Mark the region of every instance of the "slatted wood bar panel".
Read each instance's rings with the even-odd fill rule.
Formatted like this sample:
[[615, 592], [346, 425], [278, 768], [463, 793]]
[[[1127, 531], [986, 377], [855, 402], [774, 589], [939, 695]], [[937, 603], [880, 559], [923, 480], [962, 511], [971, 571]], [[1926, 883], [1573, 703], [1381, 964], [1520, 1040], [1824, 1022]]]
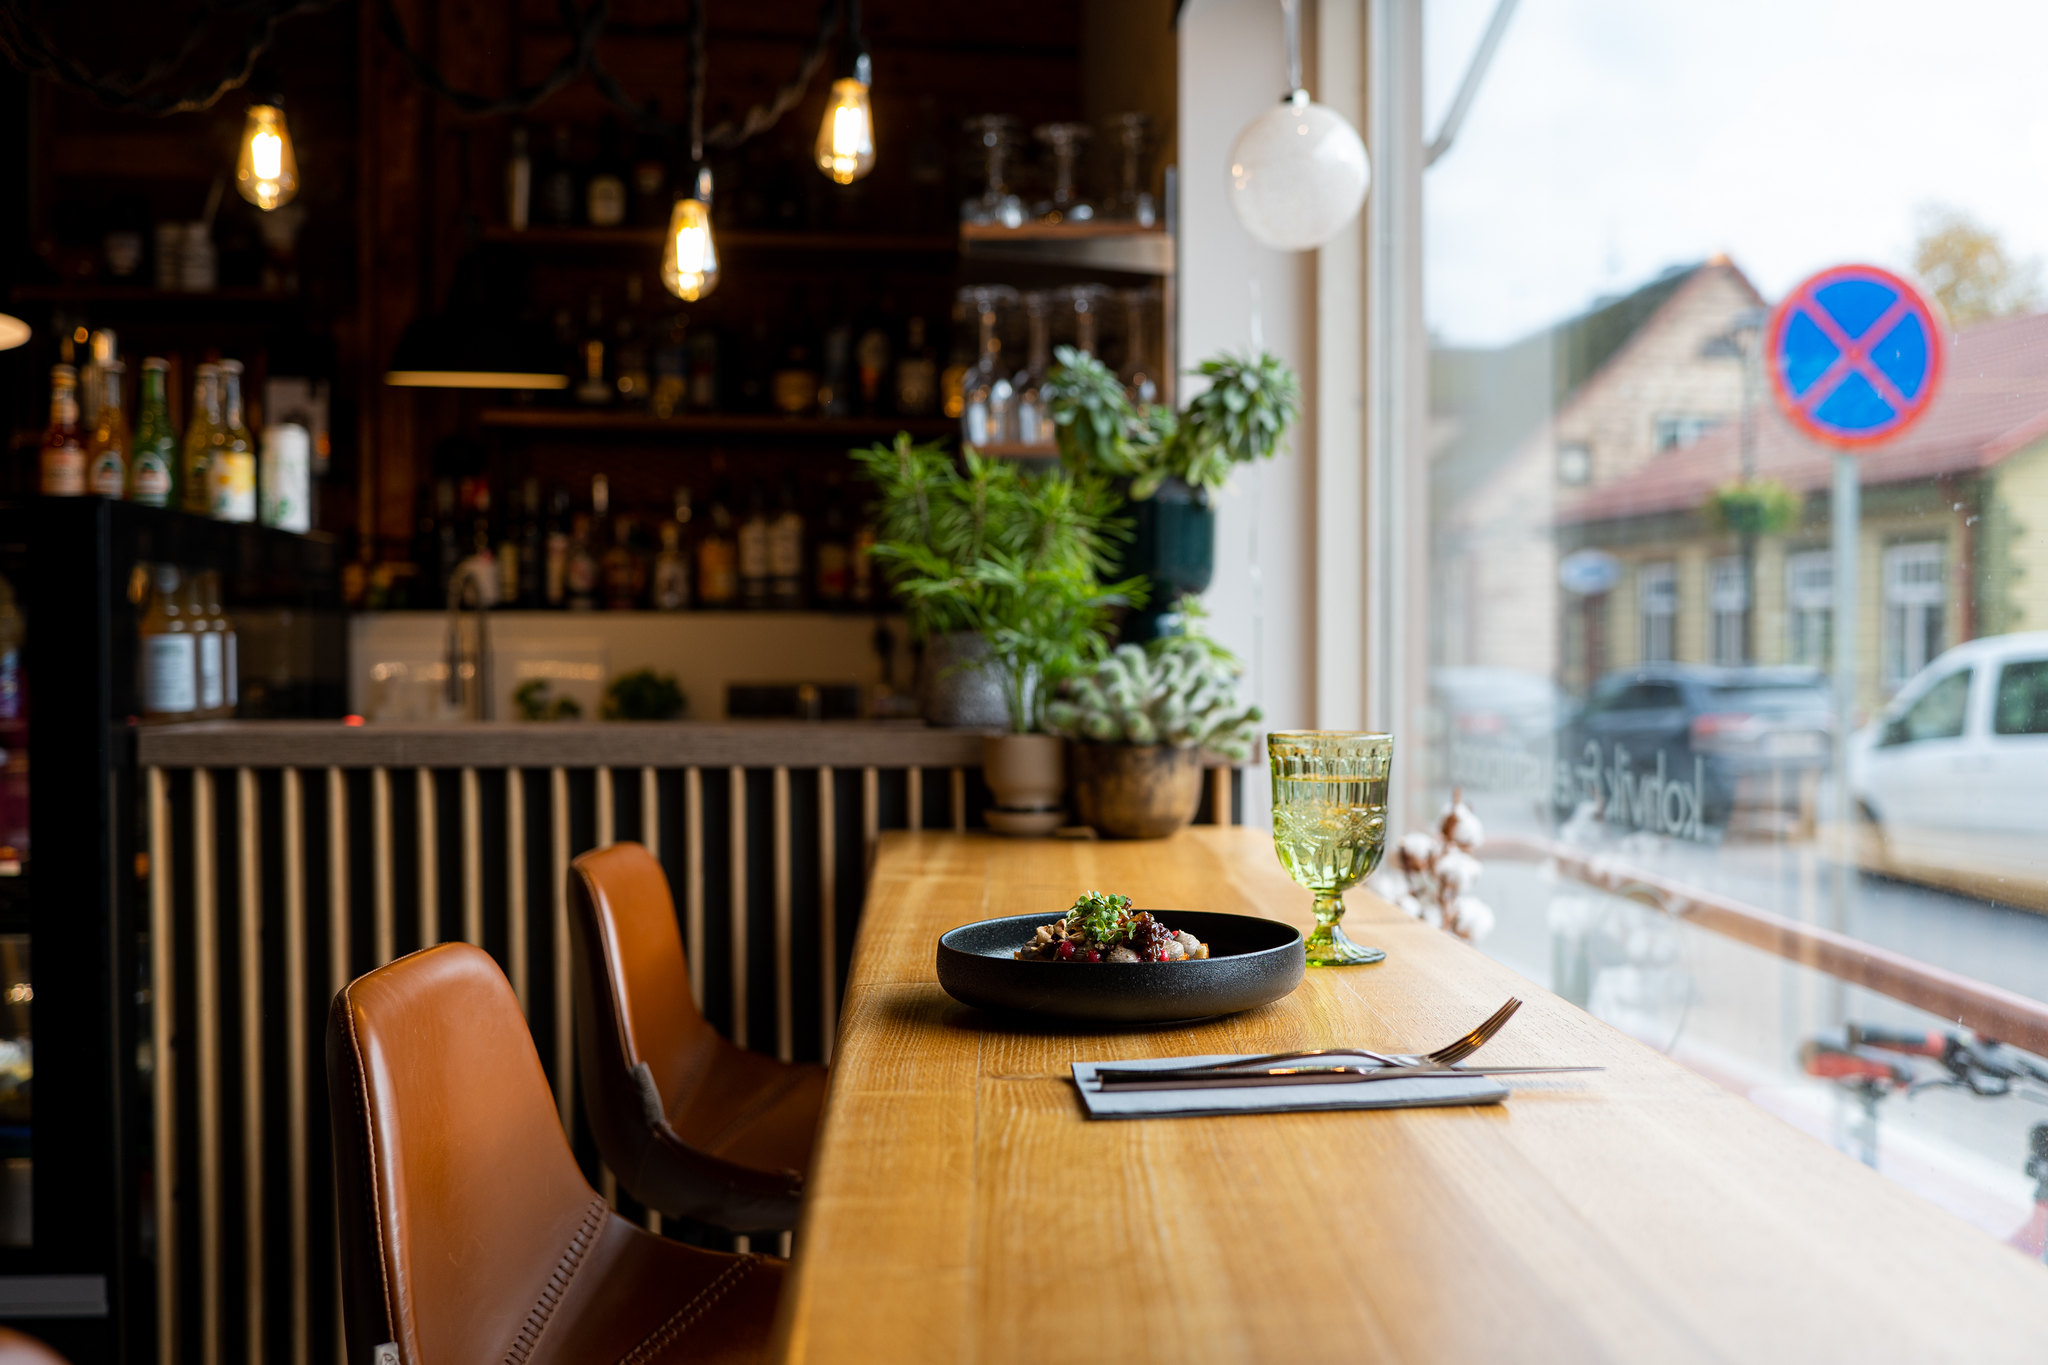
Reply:
[[[615, 1195], [583, 1122], [576, 1086], [566, 876], [573, 855], [615, 839], [639, 839], [662, 860], [673, 886], [695, 992], [708, 1018], [735, 1041], [793, 1060], [829, 1060], [868, 867], [881, 830], [979, 828], [988, 797], [979, 772], [980, 736], [921, 728], [847, 724], [369, 727], [291, 723], [230, 723], [152, 728], [138, 742], [148, 879], [153, 1172], [161, 1362], [335, 1360], [340, 1328], [323, 1047], [326, 1004], [346, 981], [401, 954], [458, 936], [486, 948], [505, 968], [554, 1087], [564, 1124], [592, 1182]], [[1219, 766], [1197, 819], [1235, 823], [1242, 775]], [[614, 1202], [651, 1228], [712, 1245], [733, 1245], [725, 1233], [663, 1221], [618, 1192]]]

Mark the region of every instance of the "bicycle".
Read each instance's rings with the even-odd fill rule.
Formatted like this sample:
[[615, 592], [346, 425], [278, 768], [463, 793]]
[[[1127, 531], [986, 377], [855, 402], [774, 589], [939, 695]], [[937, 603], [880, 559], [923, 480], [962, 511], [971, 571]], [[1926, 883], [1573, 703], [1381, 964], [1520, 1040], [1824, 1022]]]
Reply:
[[[1910, 1096], [1931, 1088], [1963, 1089], [1981, 1098], [2000, 1098], [2017, 1093], [2048, 1104], [2048, 1067], [2003, 1043], [1950, 1031], [1907, 1032], [1851, 1022], [1842, 1030], [1820, 1034], [1800, 1045], [1801, 1070], [1817, 1078], [1831, 1080], [1856, 1096], [1864, 1116], [1858, 1132], [1859, 1160], [1876, 1168], [1878, 1108], [1884, 1099], [1896, 1094]], [[2031, 1126], [2024, 1172], [2035, 1181], [2033, 1213], [2006, 1242], [2048, 1262], [2048, 1121]]]

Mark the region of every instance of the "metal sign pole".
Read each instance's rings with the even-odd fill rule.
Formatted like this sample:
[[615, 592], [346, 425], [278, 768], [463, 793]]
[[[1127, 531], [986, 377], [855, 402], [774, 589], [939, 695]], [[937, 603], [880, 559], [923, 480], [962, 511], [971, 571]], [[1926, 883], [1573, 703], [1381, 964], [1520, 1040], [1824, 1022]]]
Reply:
[[[1832, 534], [1832, 687], [1835, 718], [1832, 759], [1835, 805], [1831, 927], [1838, 932], [1845, 931], [1853, 868], [1855, 817], [1849, 774], [1851, 743], [1857, 699], [1860, 497], [1860, 476], [1856, 457], [1844, 451], [1835, 452], [1831, 504]], [[1844, 1019], [1845, 991], [1840, 978], [1831, 978], [1830, 1011], [1838, 1025]]]

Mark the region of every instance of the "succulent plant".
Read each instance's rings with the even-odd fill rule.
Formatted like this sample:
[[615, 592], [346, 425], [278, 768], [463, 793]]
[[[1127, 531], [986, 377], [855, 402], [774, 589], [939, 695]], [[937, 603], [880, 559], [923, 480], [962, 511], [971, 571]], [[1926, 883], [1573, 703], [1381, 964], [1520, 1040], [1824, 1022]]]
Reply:
[[1238, 664], [1229, 654], [1204, 637], [1189, 635], [1160, 639], [1147, 646], [1120, 645], [1091, 672], [1072, 678], [1046, 709], [1047, 729], [1070, 738], [1108, 744], [1153, 745], [1200, 745], [1236, 761], [1248, 758], [1262, 713], [1257, 706], [1243, 703], [1237, 693]]

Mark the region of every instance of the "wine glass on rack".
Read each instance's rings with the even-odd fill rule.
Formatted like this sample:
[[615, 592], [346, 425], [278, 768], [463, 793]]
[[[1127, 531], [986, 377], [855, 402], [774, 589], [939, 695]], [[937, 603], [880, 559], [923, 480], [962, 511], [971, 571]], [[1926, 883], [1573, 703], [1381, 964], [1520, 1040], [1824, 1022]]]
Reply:
[[1352, 965], [1382, 961], [1384, 950], [1355, 943], [1340, 928], [1345, 909], [1341, 893], [1370, 875], [1383, 856], [1392, 738], [1388, 734], [1328, 731], [1271, 732], [1267, 737], [1272, 784], [1272, 815], [1276, 852], [1293, 881], [1313, 892], [1315, 926], [1306, 943], [1307, 964], [1314, 966]]
[[1112, 115], [1107, 122], [1108, 131], [1120, 154], [1120, 169], [1117, 192], [1105, 216], [1150, 228], [1158, 219], [1155, 199], [1145, 184], [1144, 159], [1150, 143], [1151, 116], [1141, 112], [1127, 112]]
[[1050, 196], [1033, 206], [1038, 220], [1049, 223], [1070, 223], [1090, 221], [1095, 215], [1095, 208], [1080, 192], [1076, 173], [1080, 152], [1093, 130], [1083, 122], [1053, 122], [1036, 126], [1034, 136], [1049, 147], [1053, 158], [1053, 184]]
[[1027, 327], [1026, 363], [1013, 380], [1018, 443], [1028, 446], [1051, 446], [1054, 441], [1053, 425], [1045, 406], [1043, 390], [1050, 366], [1050, 330], [1052, 299], [1047, 291], [1030, 291], [1021, 296]]
[[1119, 301], [1122, 306], [1126, 341], [1123, 364], [1118, 375], [1132, 401], [1142, 407], [1158, 403], [1160, 396], [1159, 374], [1151, 355], [1150, 345], [1152, 305], [1157, 298], [1155, 290], [1127, 289], [1119, 292]]
[[1100, 359], [1101, 353], [1101, 320], [1112, 290], [1096, 282], [1061, 286], [1052, 293], [1058, 311], [1057, 326], [1058, 340]]
[[1017, 290], [1004, 285], [976, 285], [962, 289], [959, 296], [978, 323], [977, 358], [963, 378], [962, 428], [964, 442], [978, 447], [1016, 441], [1015, 387], [1008, 368], [1003, 365], [999, 310], [1014, 308], [1019, 300]]
[[982, 193], [962, 203], [961, 215], [963, 223], [1017, 228], [1022, 225], [1025, 215], [1021, 199], [1010, 190], [1008, 183], [1009, 164], [1019, 137], [1018, 122], [1009, 115], [986, 114], [967, 118], [964, 126], [982, 162], [983, 186]]

